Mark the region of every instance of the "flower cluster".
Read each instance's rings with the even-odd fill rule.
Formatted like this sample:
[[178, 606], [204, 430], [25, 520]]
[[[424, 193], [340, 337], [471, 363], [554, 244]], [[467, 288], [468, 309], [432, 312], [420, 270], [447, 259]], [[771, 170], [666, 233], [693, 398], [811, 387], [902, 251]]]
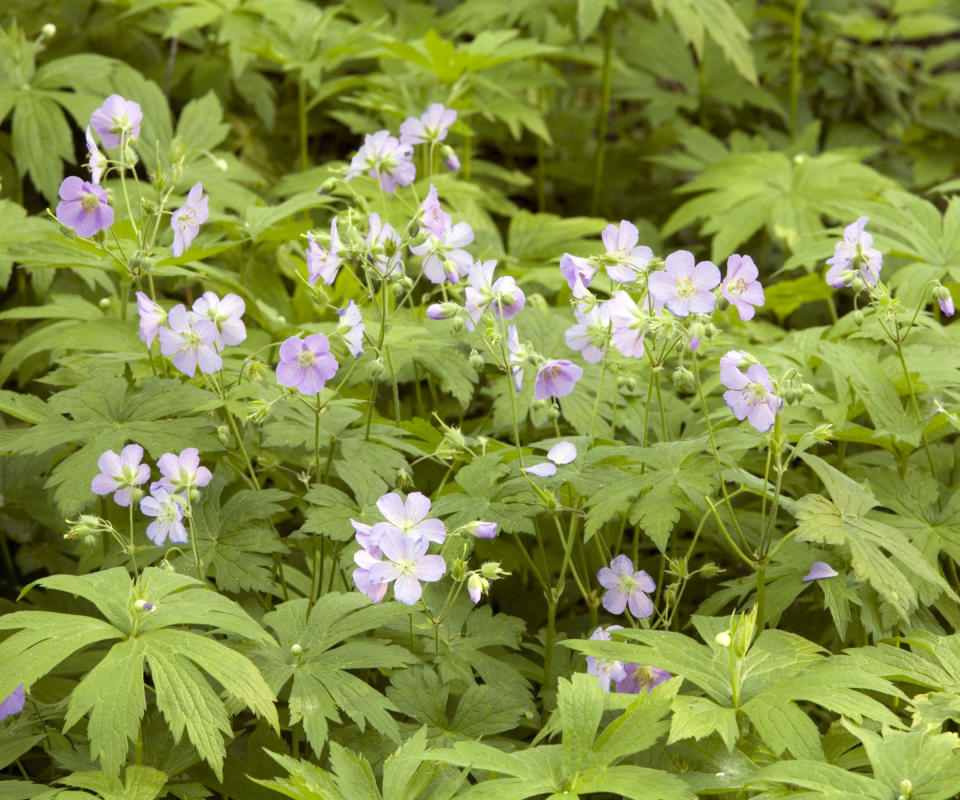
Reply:
[[138, 499], [142, 514], [156, 518], [147, 528], [147, 536], [159, 546], [169, 538], [172, 542], [187, 543], [188, 537], [183, 522], [185, 510], [198, 495], [198, 489], [207, 485], [212, 478], [211, 472], [199, 463], [199, 454], [197, 448], [186, 448], [180, 454], [164, 453], [156, 463], [162, 477], [150, 485], [150, 495], [145, 496], [141, 486], [150, 479], [151, 468], [142, 462], [144, 451], [139, 444], [128, 444], [118, 454], [111, 450], [105, 451], [98, 459], [99, 474], [91, 481], [91, 490], [98, 495], [113, 494], [114, 503], [127, 508]]
[[221, 354], [225, 347], [237, 345], [246, 339], [246, 328], [242, 318], [245, 311], [244, 299], [230, 292], [222, 298], [208, 290], [194, 302], [191, 311], [179, 303], [167, 312], [143, 292], [137, 292], [140, 338], [149, 348], [158, 335], [163, 355], [172, 356], [174, 367], [193, 378], [198, 367], [205, 375], [219, 371], [223, 364]]
[[[613, 659], [608, 659], [592, 656], [586, 656], [588, 673], [595, 676], [604, 691], [610, 691], [610, 683], [613, 682], [617, 693], [629, 693], [638, 694], [644, 689], [649, 693], [657, 686], [670, 679], [670, 673], [661, 669]], [[590, 639], [596, 641], [610, 641], [612, 631], [623, 629], [618, 624], [605, 627], [599, 627], [591, 634]]]

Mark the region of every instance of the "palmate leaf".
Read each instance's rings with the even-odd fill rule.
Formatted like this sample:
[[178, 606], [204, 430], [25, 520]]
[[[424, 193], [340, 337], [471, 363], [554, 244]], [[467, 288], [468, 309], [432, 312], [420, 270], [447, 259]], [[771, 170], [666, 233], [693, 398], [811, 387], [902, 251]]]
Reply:
[[[319, 756], [328, 737], [328, 721], [339, 722], [343, 712], [363, 730], [368, 723], [398, 743], [399, 731], [389, 712], [397, 707], [373, 687], [353, 674], [351, 670], [392, 668], [412, 663], [413, 659], [405, 649], [375, 638], [361, 636], [410, 613], [406, 607], [397, 603], [371, 605], [366, 597], [358, 593], [329, 593], [320, 598], [311, 610], [309, 600], [305, 598], [282, 603], [264, 617], [264, 623], [276, 633], [277, 641], [264, 642], [251, 654], [273, 689], [278, 693], [292, 679], [288, 704], [291, 725], [302, 720], [308, 741]], [[301, 649], [299, 657], [291, 652], [295, 644]]]
[[[272, 692], [251, 661], [222, 642], [182, 628], [186, 625], [212, 626], [256, 641], [270, 638], [236, 603], [208, 589], [195, 579], [154, 568], [146, 568], [135, 584], [121, 567], [83, 576], [55, 575], [34, 584], [84, 597], [101, 610], [110, 622], [80, 615], [35, 611], [16, 612], [0, 617], [0, 630], [19, 630], [0, 644], [0, 663], [17, 665], [17, 671], [0, 673], [0, 692], [14, 677], [16, 681], [4, 695], [8, 695], [20, 681], [29, 686], [75, 652], [95, 642], [119, 639], [79, 683], [68, 704], [65, 725], [68, 730], [87, 714], [91, 753], [109, 778], [116, 776], [126, 759], [129, 743], [135, 740], [146, 706], [143, 677], [144, 663], [150, 667], [158, 707], [178, 742], [185, 730], [191, 742], [219, 776], [225, 754], [223, 736], [231, 731], [226, 707], [200, 670], [208, 674], [221, 685], [229, 698], [250, 708], [277, 730], [278, 721]], [[134, 603], [147, 598], [155, 610], [139, 612]]]
[[160, 795], [167, 781], [167, 775], [160, 771], [151, 767], [140, 765], [131, 765], [127, 767], [123, 782], [117, 777], [112, 777], [100, 772], [75, 772], [57, 782], [65, 785], [85, 789], [96, 793], [103, 800], [154, 800]]

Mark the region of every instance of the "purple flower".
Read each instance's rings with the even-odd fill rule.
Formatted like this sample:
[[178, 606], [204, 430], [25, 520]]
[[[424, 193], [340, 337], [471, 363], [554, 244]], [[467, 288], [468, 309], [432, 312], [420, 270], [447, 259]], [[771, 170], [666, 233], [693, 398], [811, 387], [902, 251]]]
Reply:
[[951, 317], [955, 315], [955, 304], [951, 293], [946, 287], [940, 286], [940, 291], [935, 295], [941, 312], [946, 316]]
[[98, 149], [92, 135], [91, 129], [87, 125], [85, 135], [88, 153], [88, 167], [90, 170], [93, 183], [99, 185], [101, 177], [107, 166], [107, 160], [103, 153]]
[[345, 175], [345, 179], [349, 181], [366, 172], [371, 177], [378, 178], [382, 189], [387, 192], [394, 192], [398, 185], [406, 186], [412, 183], [416, 176], [416, 168], [412, 161], [413, 149], [412, 145], [402, 143], [385, 129], [366, 136], [363, 145], [354, 156]]
[[565, 341], [568, 347], [574, 350], [582, 351], [583, 359], [589, 363], [597, 363], [603, 360], [607, 345], [610, 339], [612, 326], [608, 303], [602, 303], [593, 307], [590, 311], [583, 313], [578, 309], [573, 309], [578, 323], [567, 330], [565, 334]]
[[598, 582], [607, 590], [602, 599], [602, 606], [611, 614], [621, 614], [628, 605], [632, 615], [638, 619], [652, 616], [654, 609], [653, 604], [647, 594], [656, 590], [656, 585], [652, 578], [643, 570], [635, 571], [631, 559], [624, 555], [618, 555], [613, 559], [608, 567], [601, 568], [597, 574]]
[[712, 262], [706, 261], [695, 264], [694, 255], [688, 251], [680, 250], [668, 255], [665, 260], [665, 269], [651, 274], [648, 280], [648, 289], [655, 299], [664, 305], [677, 317], [685, 317], [691, 313], [709, 313], [715, 308], [716, 297], [713, 291], [721, 282], [719, 270]]
[[838, 576], [839, 573], [835, 570], [827, 563], [818, 561], [813, 563], [808, 573], [802, 579], [803, 582], [808, 582], [816, 580], [832, 578]]
[[371, 532], [373, 540], [380, 541], [385, 535], [394, 533], [413, 539], [422, 539], [428, 542], [442, 543], [446, 536], [446, 528], [441, 520], [427, 517], [431, 507], [431, 500], [419, 492], [413, 492], [408, 495], [405, 503], [398, 493], [392, 492], [380, 497], [377, 501], [377, 508], [387, 521], [374, 524]]
[[216, 342], [220, 334], [216, 324], [210, 320], [204, 319], [192, 311], [187, 311], [183, 304], [178, 304], [171, 309], [168, 316], [169, 327], [160, 328], [159, 335], [162, 353], [167, 356], [173, 356], [173, 364], [185, 374], [193, 378], [198, 365], [202, 373], [210, 374], [222, 368], [222, 359], [217, 351]]
[[421, 219], [425, 230], [437, 236], [443, 235], [451, 228], [452, 220], [449, 214], [443, 210], [440, 204], [437, 190], [435, 185], [431, 183], [427, 196], [421, 205]]
[[150, 348], [160, 329], [167, 322], [167, 313], [163, 308], [153, 301], [144, 293], [138, 291], [136, 294], [139, 317], [140, 321], [139, 325], [140, 339]]
[[379, 559], [382, 554], [378, 546], [379, 537], [374, 535], [372, 526], [350, 519], [355, 531], [355, 538], [362, 548], [374, 558]]
[[209, 469], [199, 464], [199, 453], [197, 448], [186, 448], [178, 455], [171, 453], [164, 453], [156, 463], [163, 476], [158, 482], [169, 493], [182, 492], [188, 497], [190, 490], [207, 485], [213, 477]]
[[750, 255], [742, 256], [735, 254], [729, 257], [727, 261], [727, 272], [721, 287], [721, 292], [728, 302], [735, 306], [741, 319], [745, 321], [752, 319], [755, 313], [755, 306], [762, 306], [765, 300], [762, 286], [758, 280], [758, 270]]
[[200, 225], [207, 221], [209, 214], [208, 203], [209, 195], [203, 195], [202, 184], [198, 182], [190, 190], [185, 204], [173, 213], [171, 219], [171, 227], [174, 231], [174, 242], [172, 246], [173, 256], [179, 258], [190, 245], [198, 233]]
[[313, 395], [321, 391], [326, 381], [332, 378], [337, 372], [339, 365], [336, 359], [330, 352], [329, 340], [322, 334], [311, 334], [302, 339], [298, 336], [292, 336], [285, 340], [280, 348], [279, 355], [281, 360], [276, 369], [277, 379], [280, 384], [289, 387], [296, 387], [302, 394]]
[[512, 277], [506, 276], [493, 281], [493, 274], [497, 264], [495, 260], [483, 262], [477, 261], [470, 267], [469, 274], [470, 285], [465, 292], [465, 306], [467, 313], [466, 328], [473, 330], [484, 312], [489, 308], [496, 317], [506, 320], [511, 319], [522, 310], [525, 304], [525, 296]]
[[534, 393], [535, 399], [542, 400], [551, 396], [562, 397], [570, 394], [583, 373], [582, 368], [565, 359], [554, 359], [548, 361], [541, 366], [536, 376], [534, 386]]
[[[587, 672], [597, 678], [604, 691], [609, 691], [611, 681], [618, 683], [628, 677], [623, 662], [612, 659], [608, 659], [592, 656], [586, 656]], [[605, 628], [599, 627], [591, 634], [590, 639], [597, 641], [609, 641], [611, 632], [623, 628], [619, 625], [612, 625]]]
[[749, 355], [745, 351], [739, 350], [730, 350], [720, 360], [720, 369], [721, 381], [726, 388], [733, 389], [737, 389], [742, 388], [743, 384], [746, 379], [744, 373], [740, 369], [744, 366], [748, 366], [754, 363]]
[[181, 496], [171, 493], [158, 482], [151, 486], [151, 495], [143, 497], [139, 503], [142, 514], [158, 518], [149, 524], [146, 530], [146, 535], [158, 546], [162, 546], [168, 537], [173, 543], [187, 543], [188, 535], [182, 521], [184, 513], [183, 508], [186, 502]]
[[489, 583], [479, 574], [474, 572], [469, 575], [467, 584], [468, 595], [475, 606], [482, 597], [483, 592], [489, 588]]
[[361, 313], [352, 298], [347, 306], [337, 312], [340, 318], [340, 325], [337, 332], [343, 339], [350, 353], [356, 358], [364, 352], [363, 345], [363, 338], [365, 327]]
[[400, 272], [402, 268], [402, 259], [399, 245], [401, 240], [395, 229], [388, 223], [383, 223], [378, 213], [371, 213], [368, 218], [369, 232], [366, 238], [366, 243], [372, 258], [372, 266], [381, 277], [387, 277], [395, 271]]
[[425, 227], [420, 230], [426, 237], [422, 244], [409, 247], [413, 254], [424, 257], [422, 267], [424, 275], [434, 284], [440, 284], [446, 281], [457, 284], [460, 278], [468, 273], [473, 263], [473, 257], [463, 248], [472, 243], [475, 235], [467, 222], [452, 224], [449, 215], [440, 208], [435, 191], [433, 190], [422, 206]]
[[728, 375], [730, 382], [726, 384], [731, 387], [722, 397], [739, 421], [748, 418], [751, 425], [760, 432], [766, 432], [773, 426], [777, 412], [782, 404], [782, 399], [774, 393], [767, 369], [759, 364], [753, 364], [747, 369], [746, 374]]
[[560, 269], [566, 279], [571, 290], [574, 289], [578, 277], [584, 288], [589, 287], [597, 269], [589, 263], [591, 262], [586, 258], [574, 256], [568, 253], [564, 253], [560, 260]]
[[449, 127], [457, 120], [457, 111], [450, 109], [446, 109], [441, 103], [434, 103], [429, 106], [420, 118], [411, 117], [406, 119], [400, 126], [400, 142], [405, 145], [414, 145], [424, 143], [436, 143], [442, 141], [446, 138]]
[[455, 152], [450, 148], [444, 148], [449, 152], [445, 152], [444, 157], [444, 163], [448, 170], [453, 171], [460, 169], [461, 163]]
[[97, 464], [101, 472], [91, 481], [91, 490], [98, 495], [114, 494], [114, 502], [121, 506], [128, 507], [131, 502], [132, 490], [146, 482], [150, 476], [150, 467], [141, 463], [143, 456], [143, 448], [136, 444], [129, 444], [124, 447], [118, 456], [112, 449], [105, 452], [99, 457]]
[[102, 106], [91, 114], [90, 124], [98, 134], [106, 147], [112, 147], [119, 146], [124, 136], [135, 139], [139, 137], [142, 118], [142, 111], [138, 102], [125, 100], [122, 96], [115, 94], [108, 96]]
[[625, 665], [626, 677], [616, 683], [616, 692], [638, 694], [645, 688], [648, 694], [657, 686], [671, 679], [671, 674], [665, 670], [637, 664], [632, 662]]
[[464, 528], [478, 538], [491, 539], [497, 536], [498, 528], [497, 523], [491, 522], [486, 522], [475, 520], [464, 525]]
[[342, 248], [338, 233], [337, 222], [337, 216], [331, 220], [330, 235], [330, 244], [329, 249], [324, 249], [317, 244], [313, 236], [312, 232], [308, 232], [307, 264], [309, 276], [308, 281], [311, 286], [315, 285], [318, 279], [322, 279], [325, 285], [333, 285], [342, 262], [340, 254]]
[[380, 557], [382, 553], [377, 547], [375, 554], [363, 548], [354, 554], [354, 560], [357, 566], [352, 575], [353, 580], [359, 591], [367, 595], [372, 602], [380, 603], [383, 599], [389, 586], [387, 582], [372, 583], [370, 579], [370, 571], [373, 566], [382, 563]]
[[865, 285], [872, 286], [877, 282], [882, 265], [882, 253], [873, 247], [873, 236], [864, 230], [870, 217], [862, 216], [845, 228], [843, 240], [836, 243], [834, 256], [825, 262], [832, 265], [825, 277], [827, 284], [837, 288], [850, 286], [853, 279], [843, 274], [848, 271], [858, 273]]
[[607, 304], [607, 310], [611, 325], [611, 343], [621, 354], [627, 357], [640, 358], [644, 353], [644, 338], [649, 318], [646, 312], [642, 311], [626, 292], [618, 290]]
[[222, 350], [226, 345], [238, 345], [246, 339], [246, 329], [242, 319], [245, 309], [244, 299], [233, 293], [229, 293], [221, 299], [212, 291], [207, 291], [193, 303], [192, 310], [201, 317], [208, 319], [216, 325], [219, 332], [215, 344], [218, 350]]
[[636, 246], [639, 238], [638, 230], [630, 221], [622, 220], [619, 226], [611, 224], [603, 231], [601, 238], [608, 254], [603, 260], [607, 273], [611, 280], [622, 283], [634, 282], [644, 270], [653, 256], [653, 251], [647, 246]]
[[75, 176], [70, 176], [63, 181], [59, 189], [59, 196], [62, 200], [56, 208], [56, 217], [61, 224], [71, 228], [82, 238], [88, 238], [98, 232], [108, 228], [114, 223], [114, 211], [108, 204], [108, 196], [106, 191], [95, 183], [88, 183]]
[[0, 703], [0, 720], [19, 713], [23, 710], [25, 703], [25, 696], [24, 685], [22, 682], [13, 692]]
[[394, 596], [397, 601], [410, 605], [416, 604], [423, 592], [419, 581], [432, 582], [439, 581], [447, 569], [442, 557], [438, 555], [425, 555], [430, 542], [427, 538], [406, 536], [397, 531], [390, 531], [383, 535], [379, 545], [387, 561], [382, 561], [372, 564], [369, 568], [368, 578], [371, 586], [394, 582]]
[[548, 461], [539, 463], [525, 468], [525, 472], [541, 477], [550, 477], [556, 474], [557, 470], [557, 465], [562, 465], [570, 463], [576, 459], [577, 455], [577, 451], [575, 445], [568, 441], [561, 441], [553, 446], [547, 453]]
[[426, 315], [429, 319], [436, 320], [446, 319], [456, 314], [460, 308], [456, 303], [447, 301], [442, 303], [434, 303], [429, 305], [426, 310]]
[[514, 381], [516, 392], [520, 393], [522, 384], [524, 372], [524, 367], [527, 357], [526, 349], [521, 347], [516, 326], [511, 324], [508, 329], [507, 341], [508, 355], [508, 365]]

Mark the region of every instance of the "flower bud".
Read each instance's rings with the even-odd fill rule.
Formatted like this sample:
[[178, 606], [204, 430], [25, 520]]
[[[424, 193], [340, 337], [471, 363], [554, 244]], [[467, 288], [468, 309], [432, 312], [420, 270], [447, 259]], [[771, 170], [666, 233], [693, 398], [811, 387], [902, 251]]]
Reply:
[[139, 488], [131, 488], [131, 502], [134, 503], [138, 502], [144, 495], [144, 491]]
[[456, 558], [453, 562], [450, 573], [453, 580], [458, 581], [464, 580], [467, 575], [467, 562], [460, 558]]
[[497, 535], [498, 529], [497, 523], [475, 520], [467, 523], [463, 526], [465, 530], [479, 538], [491, 539]]
[[41, 34], [43, 38], [47, 39], [51, 39], [56, 35], [57, 31], [56, 26], [52, 23], [47, 23], [42, 26], [41, 30]]
[[385, 366], [382, 358], [378, 357], [370, 362], [368, 366], [368, 373], [371, 378], [378, 379], [385, 373]]
[[452, 318], [451, 322], [451, 326], [453, 329], [453, 331], [458, 333], [464, 329], [465, 325], [464, 319], [458, 315]]
[[87, 547], [91, 547], [95, 546], [97, 541], [95, 537], [91, 535], [85, 535], [82, 540], [82, 544]]
[[139, 612], [149, 612], [154, 610], [154, 605], [147, 601], [142, 599], [138, 599], [134, 604], [134, 608]]
[[489, 583], [483, 577], [476, 573], [471, 573], [467, 583], [468, 594], [472, 602], [476, 605], [479, 601], [484, 593], [489, 589]]
[[175, 572], [176, 570], [174, 566], [166, 559], [164, 559], [159, 562], [158, 566], [159, 568], [169, 572]]
[[857, 326], [862, 326], [864, 319], [863, 312], [859, 309], [857, 309], [853, 312], [854, 316], [854, 320]]
[[336, 189], [338, 182], [337, 178], [331, 177], [323, 181], [318, 189], [318, 193], [326, 195], [332, 193]]
[[302, 646], [298, 643], [296, 643], [291, 646], [290, 651], [293, 656], [297, 657], [301, 655], [303, 651]]
[[265, 400], [259, 399], [255, 399], [249, 403], [247, 413], [244, 420], [252, 422], [257, 425], [261, 425], [267, 418], [271, 410], [271, 404]]
[[850, 286], [855, 292], [859, 292], [863, 290], [865, 285], [863, 279], [860, 277], [855, 277], [851, 282]]
[[135, 167], [139, 160], [134, 147], [132, 141], [127, 141], [124, 147], [122, 155], [122, 165], [125, 167], [131, 168]]
[[549, 421], [555, 421], [559, 418], [560, 414], [560, 410], [554, 405], [550, 405], [547, 410], [546, 414]]
[[216, 430], [219, 441], [225, 446], [228, 444], [230, 436], [229, 428], [225, 425], [219, 425]]
[[729, 647], [731, 644], [731, 637], [729, 631], [725, 631], [718, 633], [715, 637], [715, 642], [722, 647]]
[[724, 570], [716, 564], [712, 562], [709, 562], [700, 567], [699, 572], [706, 577], [713, 577], [723, 572]]
[[479, 371], [483, 369], [485, 362], [483, 357], [477, 350], [472, 350], [469, 357], [469, 364], [475, 371]]
[[673, 384], [678, 391], [685, 392], [689, 392], [693, 390], [695, 385], [693, 373], [683, 365], [679, 365], [674, 371], [671, 376]]
[[945, 301], [951, 297], [951, 293], [946, 287], [939, 283], [932, 289], [931, 293], [934, 299], [938, 301]]
[[500, 562], [485, 562], [480, 569], [480, 574], [489, 581], [492, 581], [511, 574], [501, 569], [501, 565]]
[[455, 171], [459, 169], [461, 165], [460, 161], [453, 149], [448, 145], [444, 145], [441, 149], [441, 156], [445, 165], [451, 171]]
[[214, 162], [217, 169], [222, 172], [228, 172], [228, 163], [222, 158], [217, 158]]
[[406, 469], [402, 468], [397, 471], [395, 483], [396, 487], [402, 489], [413, 488], [414, 484], [410, 473]]
[[100, 309], [105, 310], [109, 308], [113, 299], [109, 297], [103, 297], [98, 301], [98, 305]]

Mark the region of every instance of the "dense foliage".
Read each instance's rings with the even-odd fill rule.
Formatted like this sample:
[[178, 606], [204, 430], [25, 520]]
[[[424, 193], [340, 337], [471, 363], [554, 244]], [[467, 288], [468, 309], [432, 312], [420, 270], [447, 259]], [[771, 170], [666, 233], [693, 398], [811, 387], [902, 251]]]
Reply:
[[0, 16], [0, 798], [403, 800], [565, 798], [943, 800], [960, 795], [960, 328], [952, 320], [960, 276], [960, 11], [951, 0], [442, 1], [408, 0], [7, 0]]

